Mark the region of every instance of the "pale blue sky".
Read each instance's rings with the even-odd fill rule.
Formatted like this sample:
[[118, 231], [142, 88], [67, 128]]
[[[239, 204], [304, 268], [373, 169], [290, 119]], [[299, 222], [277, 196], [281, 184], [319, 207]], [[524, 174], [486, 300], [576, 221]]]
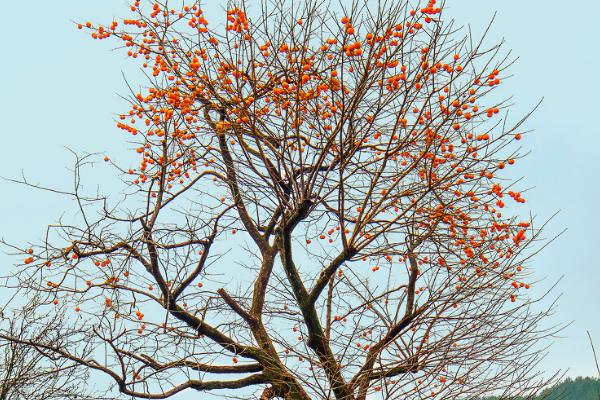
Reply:
[[[600, 193], [599, 165], [600, 131], [598, 127], [600, 80], [594, 71], [600, 60], [600, 25], [594, 21], [600, 13], [600, 0], [589, 0], [567, 3], [557, 0], [448, 0], [448, 12], [462, 24], [471, 22], [476, 32], [498, 12], [490, 39], [504, 40], [519, 59], [511, 71], [515, 75], [503, 86], [506, 93], [514, 94], [514, 114], [528, 112], [542, 96], [545, 101], [527, 125], [536, 131], [525, 138], [522, 146], [532, 154], [521, 162], [521, 174], [526, 177], [525, 186], [531, 187], [526, 205], [541, 221], [560, 211], [548, 230], [549, 237], [567, 227], [567, 232], [535, 259], [536, 277], [547, 279], [539, 286], [547, 286], [564, 275], [555, 294], [563, 293], [553, 322], [574, 321], [557, 341], [543, 366], [548, 370], [569, 368], [571, 376], [595, 374], [585, 330], [590, 330], [600, 348], [600, 275], [598, 258], [600, 217], [597, 210]], [[112, 157], [126, 156], [122, 143], [123, 134], [114, 125], [112, 115], [126, 108], [116, 93], [127, 93], [122, 71], [131, 66], [119, 51], [112, 51], [110, 42], [97, 43], [75, 29], [70, 20], [108, 21], [127, 10], [124, 0], [89, 0], [29, 1], [2, 0], [3, 21], [0, 25], [0, 35], [3, 39], [0, 67], [0, 133], [3, 145], [0, 160], [0, 176], [17, 177], [22, 170], [34, 181], [65, 188], [72, 182], [67, 169], [73, 161], [65, 145], [77, 151], [109, 151]], [[0, 181], [0, 236], [14, 242], [41, 239], [44, 226], [56, 220], [63, 211], [74, 206], [69, 200]], [[2, 274], [12, 267], [14, 259], [0, 254]], [[108, 176], [98, 169], [90, 179]]]

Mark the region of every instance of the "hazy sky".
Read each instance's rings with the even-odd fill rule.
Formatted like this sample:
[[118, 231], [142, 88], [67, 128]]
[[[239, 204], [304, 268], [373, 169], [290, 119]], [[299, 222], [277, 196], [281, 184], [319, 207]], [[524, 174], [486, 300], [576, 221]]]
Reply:
[[[600, 25], [594, 21], [600, 13], [600, 0], [569, 2], [554, 0], [448, 0], [448, 12], [461, 24], [471, 24], [476, 32], [498, 12], [489, 39], [503, 40], [519, 59], [511, 71], [515, 76], [506, 82], [503, 89], [514, 96], [513, 114], [526, 114], [543, 96], [544, 102], [526, 126], [536, 130], [521, 142], [532, 153], [520, 163], [519, 175], [525, 178], [523, 186], [532, 188], [526, 195], [526, 208], [541, 221], [560, 211], [551, 223], [546, 236], [551, 237], [565, 228], [567, 232], [536, 257], [534, 265], [538, 278], [546, 278], [536, 286], [549, 288], [553, 282], [563, 276], [554, 295], [562, 294], [555, 316], [549, 323], [573, 322], [556, 342], [544, 364], [546, 371], [569, 368], [571, 376], [594, 374], [594, 365], [586, 335], [589, 329], [600, 348], [600, 265], [598, 261], [600, 216], [597, 208], [600, 203], [600, 130], [597, 121], [600, 116], [600, 79], [593, 68], [600, 62]], [[3, 18], [0, 27], [2, 46], [0, 66], [0, 133], [2, 140], [0, 176], [17, 178], [22, 171], [34, 181], [66, 189], [73, 181], [68, 169], [73, 160], [65, 146], [81, 152], [107, 152], [123, 161], [128, 153], [122, 147], [123, 133], [114, 126], [113, 115], [127, 108], [117, 93], [127, 94], [122, 71], [132, 66], [119, 51], [113, 51], [108, 40], [99, 44], [75, 29], [71, 20], [107, 22], [127, 11], [124, 0], [81, 0], [31, 1], [1, 0]], [[67, 199], [0, 181], [0, 236], [13, 242], [41, 239], [45, 226], [75, 205]], [[15, 258], [0, 254], [2, 275], [12, 267]], [[90, 179], [105, 177], [98, 169]]]

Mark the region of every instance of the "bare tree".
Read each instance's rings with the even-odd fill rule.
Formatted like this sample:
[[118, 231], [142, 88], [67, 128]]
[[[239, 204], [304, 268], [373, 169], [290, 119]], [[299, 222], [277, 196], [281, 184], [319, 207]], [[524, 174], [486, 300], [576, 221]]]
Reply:
[[[87, 388], [86, 379], [88, 375], [85, 370], [79, 370], [78, 365], [65, 358], [58, 357], [52, 352], [46, 352], [45, 346], [59, 347], [67, 338], [61, 336], [62, 320], [60, 315], [46, 319], [40, 314], [39, 305], [35, 300], [13, 314], [4, 309], [1, 313], [0, 325], [3, 333], [11, 336], [14, 340], [8, 341], [0, 340], [0, 400], [51, 400], [86, 399], [91, 397], [85, 394]], [[93, 395], [95, 399], [102, 398], [102, 395]]]
[[[408, 1], [357, 1], [337, 5], [318, 1], [292, 2], [281, 0], [231, 3], [224, 12], [225, 24], [209, 23], [199, 4], [182, 5], [164, 1], [131, 4], [132, 16], [118, 23], [78, 25], [97, 39], [113, 38], [121, 42], [132, 60], [139, 60], [148, 78], [144, 87], [131, 90], [131, 109], [118, 117], [117, 126], [130, 135], [141, 164], [121, 167], [104, 157], [123, 178], [125, 196], [121, 200], [89, 195], [79, 180], [83, 169], [95, 165], [93, 155], [77, 158], [74, 189], [66, 193], [78, 201], [78, 221], [64, 221], [50, 227], [42, 245], [12, 247], [25, 259], [13, 281], [26, 292], [45, 296], [46, 305], [70, 310], [61, 329], [74, 340], [60, 346], [0, 333], [5, 340], [32, 345], [46, 353], [108, 375], [121, 393], [137, 398], [162, 399], [189, 390], [235, 398], [363, 400], [367, 398], [454, 399], [490, 393], [530, 394], [542, 383], [535, 367], [545, 351], [537, 343], [552, 333], [538, 324], [549, 311], [526, 294], [532, 278], [530, 268], [542, 227], [515, 211], [526, 200], [505, 171], [519, 161], [523, 118], [510, 125], [506, 115], [510, 104], [494, 95], [512, 62], [498, 44], [488, 47], [442, 19], [442, 5], [433, 0], [412, 9]], [[79, 351], [90, 345], [89, 356]]]

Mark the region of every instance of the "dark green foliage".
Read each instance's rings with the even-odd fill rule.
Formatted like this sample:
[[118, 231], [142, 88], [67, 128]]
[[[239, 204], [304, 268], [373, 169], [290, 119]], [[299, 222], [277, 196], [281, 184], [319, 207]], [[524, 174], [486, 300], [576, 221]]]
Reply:
[[[535, 400], [600, 400], [600, 379], [578, 377], [574, 379], [568, 378], [551, 388], [545, 390], [535, 397]], [[480, 400], [508, 400], [508, 399], [496, 397], [487, 397]], [[509, 400], [524, 400], [521, 398], [513, 398]]]
[[585, 378], [579, 377], [573, 380], [569, 378], [552, 388], [544, 391], [537, 399], [552, 400], [600, 400], [600, 380], [591, 378]]

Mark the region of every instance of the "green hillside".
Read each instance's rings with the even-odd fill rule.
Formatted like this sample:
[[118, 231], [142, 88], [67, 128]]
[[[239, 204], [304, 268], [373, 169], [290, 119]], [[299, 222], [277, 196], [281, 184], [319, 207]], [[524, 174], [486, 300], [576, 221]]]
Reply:
[[543, 392], [537, 399], [552, 400], [600, 400], [600, 380], [598, 379], [577, 377], [579, 378], [573, 379], [569, 378], [554, 387]]
[[[538, 395], [534, 400], [600, 400], [600, 379], [578, 377], [574, 379], [568, 378], [551, 388], [545, 390]], [[484, 398], [483, 400], [501, 400], [495, 397]], [[516, 400], [522, 400], [517, 398]]]

